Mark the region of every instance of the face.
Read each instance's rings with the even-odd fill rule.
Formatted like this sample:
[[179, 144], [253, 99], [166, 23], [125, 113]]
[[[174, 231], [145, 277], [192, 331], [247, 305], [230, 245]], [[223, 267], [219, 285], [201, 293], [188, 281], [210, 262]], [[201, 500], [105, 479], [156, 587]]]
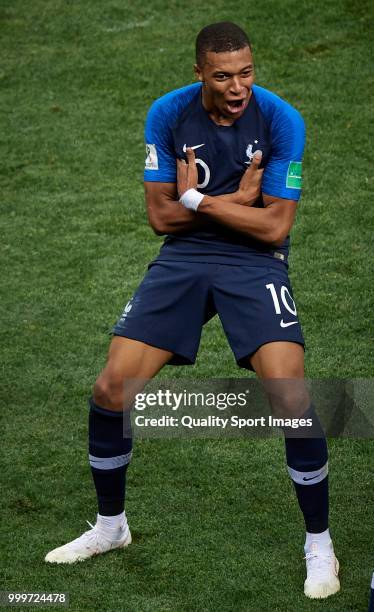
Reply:
[[254, 68], [252, 54], [248, 46], [236, 51], [217, 53], [208, 51], [205, 55], [205, 62], [202, 67], [195, 65], [195, 72], [198, 79], [203, 82], [203, 105], [213, 117], [219, 120], [236, 120], [242, 115], [248, 104], [251, 94], [251, 90], [254, 80]]

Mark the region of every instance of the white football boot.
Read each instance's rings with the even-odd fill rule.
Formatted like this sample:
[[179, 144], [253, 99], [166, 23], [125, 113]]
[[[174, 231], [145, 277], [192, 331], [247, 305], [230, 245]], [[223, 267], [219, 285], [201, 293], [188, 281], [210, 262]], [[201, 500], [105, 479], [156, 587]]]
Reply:
[[87, 521], [91, 529], [85, 532], [79, 537], [70, 542], [51, 551], [45, 556], [45, 561], [51, 563], [65, 563], [69, 564], [79, 561], [83, 561], [93, 556], [104, 553], [117, 548], [123, 548], [131, 544], [132, 539], [126, 518], [120, 528], [116, 529], [105, 527], [98, 517], [95, 527]]
[[331, 540], [329, 545], [322, 547], [317, 543], [313, 541], [305, 556], [306, 561], [307, 577], [304, 584], [304, 592], [307, 597], [314, 599], [325, 598], [336, 593], [340, 590], [340, 584], [338, 576], [339, 568], [339, 563], [335, 556]]

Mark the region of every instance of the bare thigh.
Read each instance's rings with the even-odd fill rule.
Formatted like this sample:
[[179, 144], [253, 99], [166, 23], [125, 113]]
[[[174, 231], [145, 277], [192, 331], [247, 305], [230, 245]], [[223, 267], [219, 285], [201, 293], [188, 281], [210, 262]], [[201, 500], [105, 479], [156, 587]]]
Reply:
[[100, 406], [112, 410], [123, 410], [125, 403], [131, 402], [131, 396], [142, 388], [142, 382], [155, 376], [164, 365], [170, 361], [173, 353], [146, 344], [138, 341], [115, 335], [111, 343], [106, 365], [96, 381], [94, 386], [93, 399]]
[[278, 416], [290, 417], [303, 415], [310, 405], [310, 397], [304, 381], [304, 351], [302, 346], [294, 342], [272, 342], [262, 345], [249, 360], [257, 375], [262, 381], [273, 411]]

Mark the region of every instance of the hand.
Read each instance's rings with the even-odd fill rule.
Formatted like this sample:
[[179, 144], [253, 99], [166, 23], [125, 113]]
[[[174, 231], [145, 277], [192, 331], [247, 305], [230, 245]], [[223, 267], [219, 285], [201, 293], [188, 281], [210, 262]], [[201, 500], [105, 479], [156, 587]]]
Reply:
[[249, 206], [253, 205], [257, 200], [261, 193], [261, 187], [262, 177], [264, 169], [259, 168], [262, 158], [262, 151], [255, 151], [251, 164], [245, 172], [242, 178], [237, 192], [236, 193], [238, 203]]
[[187, 148], [186, 152], [187, 156], [188, 164], [183, 160], [177, 159], [177, 188], [179, 196], [180, 197], [188, 190], [192, 188], [196, 189], [198, 181], [198, 175], [194, 152], [191, 148]]

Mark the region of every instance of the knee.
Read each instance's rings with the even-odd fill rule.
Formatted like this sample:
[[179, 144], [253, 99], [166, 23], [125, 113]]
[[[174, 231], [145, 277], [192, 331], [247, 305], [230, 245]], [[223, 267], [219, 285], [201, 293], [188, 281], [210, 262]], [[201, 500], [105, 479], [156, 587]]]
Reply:
[[99, 406], [113, 410], [123, 410], [123, 400], [124, 396], [123, 389], [123, 383], [122, 379], [112, 376], [104, 371], [101, 374], [95, 382], [93, 390], [93, 398], [95, 403]]
[[310, 404], [310, 399], [308, 391], [303, 380], [299, 379], [289, 379], [291, 380], [271, 381], [270, 390], [268, 387], [268, 391], [272, 408], [275, 415], [285, 418], [300, 417], [306, 412]]
[[291, 389], [286, 392], [280, 399], [280, 408], [284, 416], [289, 418], [296, 417], [301, 417], [306, 411], [310, 403], [309, 395], [305, 392], [306, 393], [300, 393], [295, 389]]

